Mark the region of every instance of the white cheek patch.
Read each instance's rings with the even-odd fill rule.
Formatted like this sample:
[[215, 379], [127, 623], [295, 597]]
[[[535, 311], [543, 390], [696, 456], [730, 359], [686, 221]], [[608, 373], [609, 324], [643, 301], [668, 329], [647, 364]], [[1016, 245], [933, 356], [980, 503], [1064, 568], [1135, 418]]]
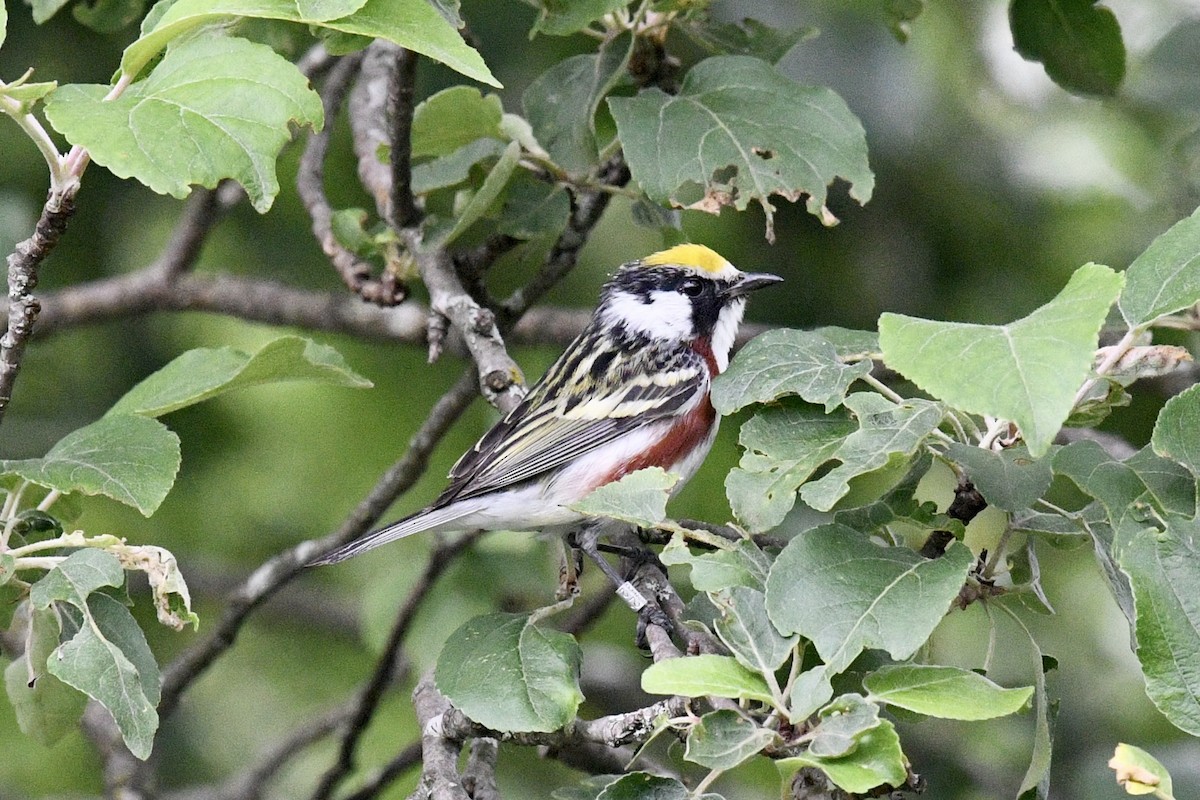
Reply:
[[622, 322], [628, 330], [661, 340], [681, 340], [691, 338], [693, 334], [692, 309], [690, 300], [676, 291], [652, 291], [649, 296], [650, 302], [644, 302], [641, 296], [622, 291], [613, 294], [607, 306], [606, 313], [610, 323]]
[[718, 320], [714, 329], [712, 339], [712, 350], [720, 371], [724, 371], [728, 365], [730, 352], [745, 310], [746, 302], [744, 298], [738, 298], [733, 300], [719, 312]]

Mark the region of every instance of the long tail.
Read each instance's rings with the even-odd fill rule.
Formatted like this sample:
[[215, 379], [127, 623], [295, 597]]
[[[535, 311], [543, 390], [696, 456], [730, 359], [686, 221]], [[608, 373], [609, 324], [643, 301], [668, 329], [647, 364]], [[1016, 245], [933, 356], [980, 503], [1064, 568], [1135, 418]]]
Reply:
[[310, 562], [308, 566], [320, 566], [338, 563], [396, 540], [444, 525], [470, 513], [474, 509], [463, 509], [458, 503], [447, 507], [423, 510], [380, 529], [368, 533]]

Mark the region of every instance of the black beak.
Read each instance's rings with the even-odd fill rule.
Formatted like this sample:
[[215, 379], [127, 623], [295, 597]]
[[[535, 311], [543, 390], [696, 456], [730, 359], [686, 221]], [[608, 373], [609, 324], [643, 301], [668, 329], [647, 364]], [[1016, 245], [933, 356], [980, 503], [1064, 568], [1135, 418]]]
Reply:
[[767, 273], [745, 273], [738, 282], [727, 288], [724, 295], [728, 298], [735, 298], [744, 296], [754, 291], [783, 281], [781, 277]]

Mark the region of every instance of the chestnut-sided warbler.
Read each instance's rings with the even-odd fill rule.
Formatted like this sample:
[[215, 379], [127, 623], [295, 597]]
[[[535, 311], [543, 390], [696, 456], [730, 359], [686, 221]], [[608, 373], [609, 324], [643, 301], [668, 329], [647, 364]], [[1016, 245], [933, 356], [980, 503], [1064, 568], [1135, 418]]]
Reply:
[[333, 564], [408, 535], [428, 531], [508, 530], [565, 530], [585, 520], [569, 507], [597, 488], [639, 469], [658, 466], [681, 477], [676, 489], [695, 473], [714, 441], [720, 420], [709, 399], [712, 379], [726, 368], [749, 292], [782, 280], [775, 275], [740, 272], [716, 252], [701, 245], [683, 244], [623, 265], [603, 287], [599, 304], [587, 326], [514, 409], [497, 422], [451, 469], [449, 485], [429, 507], [346, 544], [312, 563]]

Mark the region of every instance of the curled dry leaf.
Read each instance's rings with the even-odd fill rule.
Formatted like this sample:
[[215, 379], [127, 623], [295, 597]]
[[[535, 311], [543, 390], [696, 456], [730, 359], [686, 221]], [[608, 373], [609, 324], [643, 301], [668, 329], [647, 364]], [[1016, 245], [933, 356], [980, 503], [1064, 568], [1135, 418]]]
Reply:
[[[1106, 376], [1124, 385], [1128, 385], [1139, 379], [1166, 375], [1193, 361], [1193, 357], [1188, 350], [1182, 347], [1170, 345], [1133, 346], [1106, 372]], [[1094, 365], [1100, 364], [1109, 354], [1111, 347], [1101, 347], [1096, 352]]]
[[159, 622], [176, 630], [181, 630], [188, 624], [198, 626], [198, 617], [191, 609], [189, 591], [173, 554], [161, 547], [145, 545], [141, 546], [124, 546], [116, 549], [117, 557], [125, 568], [143, 572], [147, 575], [151, 588]]

